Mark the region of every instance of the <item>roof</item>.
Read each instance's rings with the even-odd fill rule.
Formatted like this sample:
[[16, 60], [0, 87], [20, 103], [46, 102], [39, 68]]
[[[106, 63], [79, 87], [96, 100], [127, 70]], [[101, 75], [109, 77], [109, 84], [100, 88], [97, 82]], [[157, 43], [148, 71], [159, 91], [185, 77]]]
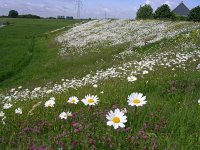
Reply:
[[181, 4], [174, 9], [173, 12], [178, 15], [184, 16], [188, 16], [188, 15], [190, 11], [186, 5], [182, 2], [181, 3]]

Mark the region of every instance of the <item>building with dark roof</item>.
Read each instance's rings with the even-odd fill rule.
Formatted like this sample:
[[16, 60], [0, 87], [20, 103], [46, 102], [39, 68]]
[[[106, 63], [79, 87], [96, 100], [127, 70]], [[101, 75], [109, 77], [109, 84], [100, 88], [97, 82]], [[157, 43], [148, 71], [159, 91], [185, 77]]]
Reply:
[[178, 15], [187, 17], [190, 11], [188, 7], [182, 2], [184, 1], [182, 1], [179, 6], [176, 7], [173, 11], [174, 13]]

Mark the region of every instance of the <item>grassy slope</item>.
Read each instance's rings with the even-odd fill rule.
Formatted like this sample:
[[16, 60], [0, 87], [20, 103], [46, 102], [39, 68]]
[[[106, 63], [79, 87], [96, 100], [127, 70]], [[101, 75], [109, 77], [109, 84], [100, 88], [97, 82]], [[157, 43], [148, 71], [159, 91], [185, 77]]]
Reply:
[[[39, 99], [27, 102], [19, 102], [15, 104], [15, 108], [22, 107], [23, 111], [23, 116], [13, 115], [14, 108], [6, 111], [7, 116], [6, 125], [1, 127], [1, 138], [0, 145], [9, 149], [14, 148], [26, 149], [27, 145], [40, 147], [44, 145], [49, 148], [50, 147], [56, 148], [64, 146], [68, 149], [73, 148], [73, 143], [78, 142], [78, 149], [87, 149], [92, 146], [91, 141], [94, 140], [95, 147], [103, 149], [182, 149], [192, 149], [196, 150], [200, 147], [199, 130], [200, 119], [199, 115], [200, 111], [197, 101], [200, 96], [200, 81], [199, 77], [200, 73], [194, 70], [198, 62], [188, 66], [189, 72], [183, 69], [179, 69], [175, 71], [159, 67], [153, 72], [143, 77], [138, 77], [138, 81], [129, 84], [126, 79], [111, 79], [100, 83], [97, 89], [87, 86], [77, 90], [71, 90], [60, 95], [53, 95], [57, 98], [55, 108], [49, 109], [44, 109], [44, 103], [48, 98]], [[91, 70], [99, 68], [103, 68], [117, 62], [112, 62], [109, 58], [112, 54], [121, 51], [122, 48], [113, 52], [102, 53], [99, 57], [96, 55], [60, 60], [55, 51], [52, 47], [45, 51], [39, 51], [50, 45], [44, 38], [38, 41], [38, 53], [33, 56], [35, 61], [30, 64], [25, 70], [10, 81], [14, 82], [15, 78], [22, 83], [23, 78], [26, 82], [35, 81], [39, 83], [38, 79], [46, 78], [50, 79], [56, 76], [55, 80], [63, 77], [82, 76]], [[112, 109], [113, 105], [117, 105], [121, 108], [127, 107], [126, 99], [128, 95], [133, 92], [143, 92], [147, 97], [148, 104], [136, 110], [128, 106], [128, 121], [125, 126], [131, 128], [129, 132], [119, 131], [115, 131], [111, 128], [106, 126], [105, 111]], [[81, 104], [74, 106], [66, 104], [67, 99], [74, 94], [80, 98], [84, 97], [87, 93], [96, 94], [100, 97], [100, 104], [92, 110], [88, 109]], [[159, 50], [159, 42], [138, 50], [139, 55], [139, 59], [145, 55], [145, 51], [152, 47], [150, 54], [157, 51], [166, 51], [171, 48], [175, 47], [177, 43], [170, 41], [164, 40], [164, 47]], [[77, 113], [76, 117], [63, 121], [58, 118], [59, 112], [70, 110]], [[34, 110], [34, 115], [30, 116], [26, 115], [30, 110], [38, 101], [44, 102]], [[74, 121], [80, 123], [83, 129], [77, 133], [75, 127], [69, 126]], [[194, 40], [195, 45], [200, 45], [200, 43], [196, 37], [193, 37], [189, 40]], [[96, 58], [105, 60], [105, 63], [96, 63]], [[179, 44], [186, 43], [188, 39], [179, 40]], [[117, 63], [121, 63], [135, 58], [135, 56], [119, 62]], [[33, 128], [27, 131], [26, 127]], [[143, 136], [140, 131], [145, 131]], [[81, 68], [86, 65], [89, 68]], [[41, 72], [45, 67], [45, 72]], [[104, 94], [99, 93], [104, 90]]]
[[[35, 78], [38, 79], [36, 74], [41, 74], [41, 78], [44, 78], [43, 73], [45, 74], [44, 68], [41, 64], [53, 62], [54, 57], [57, 53], [54, 47], [46, 46], [46, 42], [48, 45], [52, 39], [51, 35], [47, 37], [43, 34], [48, 32], [62, 27], [69, 26], [78, 22], [76, 21], [48, 20], [16, 19], [1, 19], [0, 21], [9, 21], [11, 24], [8, 26], [0, 29], [0, 57], [1, 55], [0, 64], [0, 87], [10, 87], [19, 85], [23, 84], [27, 82], [32, 83], [30, 82], [35, 82]], [[40, 72], [34, 72], [34, 69], [38, 68], [38, 66], [41, 66]], [[42, 35], [44, 37], [36, 37]], [[32, 38], [34, 35], [36, 38]], [[32, 72], [30, 77], [30, 72]]]
[[[105, 69], [110, 66], [117, 63], [110, 60], [111, 56], [120, 52], [124, 50], [124, 45], [108, 48], [101, 48], [101, 53], [90, 53], [90, 55], [78, 56], [67, 56], [67, 58], [61, 58], [58, 54], [58, 45], [55, 43], [54, 38], [58, 33], [49, 35], [46, 39], [46, 36], [42, 37], [38, 37], [33, 40], [29, 37], [40, 35], [47, 32], [60, 27], [69, 25], [75, 23], [74, 21], [58, 21], [60, 22], [49, 20], [50, 21], [42, 20], [16, 20], [9, 20], [11, 23], [11, 25], [5, 28], [0, 29], [0, 33], [4, 36], [6, 40], [0, 39], [0, 41], [2, 44], [0, 52], [3, 57], [0, 61], [1, 61], [0, 78], [0, 88], [4, 89], [9, 88], [15, 87], [23, 85], [24, 88], [29, 88], [43, 85], [52, 81], [55, 82], [63, 78], [67, 78], [71, 79], [75, 77], [79, 78], [84, 76], [92, 71], [99, 69]], [[28, 36], [28, 39], [24, 38]], [[15, 45], [10, 43], [16, 43]]]

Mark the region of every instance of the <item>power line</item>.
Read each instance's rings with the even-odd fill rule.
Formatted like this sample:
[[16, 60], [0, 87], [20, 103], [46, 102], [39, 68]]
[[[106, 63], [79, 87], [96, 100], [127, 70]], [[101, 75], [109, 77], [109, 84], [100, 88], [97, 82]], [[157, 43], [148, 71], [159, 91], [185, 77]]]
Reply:
[[82, 4], [82, 0], [76, 0], [76, 5], [77, 15], [77, 19], [80, 19], [81, 17], [81, 10]]

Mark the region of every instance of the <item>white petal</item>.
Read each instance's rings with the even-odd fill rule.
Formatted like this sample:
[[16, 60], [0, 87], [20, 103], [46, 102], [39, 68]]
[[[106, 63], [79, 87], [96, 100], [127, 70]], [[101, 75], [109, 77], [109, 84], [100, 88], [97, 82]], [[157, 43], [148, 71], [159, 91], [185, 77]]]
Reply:
[[139, 93], [138, 96], [139, 99], [141, 99], [143, 95], [142, 93]]
[[144, 101], [146, 98], [146, 96], [145, 96], [141, 98], [141, 101]]
[[108, 126], [112, 126], [113, 124], [113, 122], [112, 121], [108, 121], [107, 124]]
[[116, 129], [120, 126], [117, 124], [112, 125], [114, 126], [114, 129]]
[[124, 128], [126, 126], [122, 123], [117, 124], [122, 128]]

